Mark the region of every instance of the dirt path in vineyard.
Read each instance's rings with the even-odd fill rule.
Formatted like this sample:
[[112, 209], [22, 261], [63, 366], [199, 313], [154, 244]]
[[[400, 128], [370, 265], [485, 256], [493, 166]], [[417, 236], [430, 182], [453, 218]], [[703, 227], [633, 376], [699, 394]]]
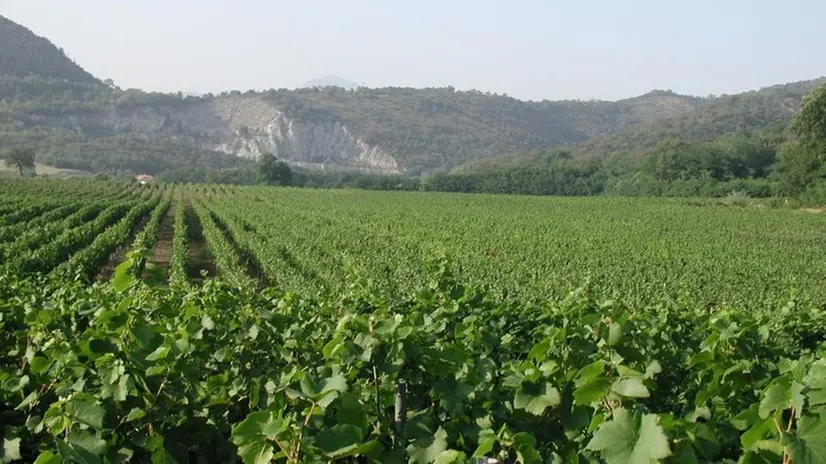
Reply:
[[172, 243], [174, 235], [175, 209], [173, 204], [168, 209], [164, 217], [161, 222], [158, 233], [158, 237], [155, 245], [152, 250], [151, 261], [154, 265], [165, 270], [168, 270], [171, 258], [172, 247]]
[[192, 207], [188, 196], [185, 195], [184, 199], [185, 205], [185, 219], [187, 226], [188, 259], [187, 264], [187, 269], [190, 280], [194, 283], [202, 281], [201, 271], [205, 271], [208, 278], [218, 275], [210, 252], [206, 245], [205, 239], [202, 232], [202, 227]]
[[145, 217], [140, 220], [132, 230], [129, 237], [125, 242], [121, 243], [115, 251], [111, 253], [106, 263], [102, 266], [95, 279], [95, 280], [100, 281], [109, 280], [114, 273], [117, 266], [125, 260], [126, 255], [132, 248], [135, 239], [138, 232], [142, 230], [145, 226], [151, 216], [147, 214]]

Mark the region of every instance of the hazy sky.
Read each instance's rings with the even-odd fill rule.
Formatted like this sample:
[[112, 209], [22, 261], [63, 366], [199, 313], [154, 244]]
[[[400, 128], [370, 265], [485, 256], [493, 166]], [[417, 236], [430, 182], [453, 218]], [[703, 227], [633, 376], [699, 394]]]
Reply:
[[0, 13], [63, 46], [68, 55], [99, 78], [112, 78], [119, 86], [161, 91], [215, 92], [233, 89], [296, 87], [317, 76], [336, 75], [372, 86], [454, 86], [460, 89], [474, 88], [529, 99], [593, 98], [614, 99], [641, 94], [655, 88], [699, 95], [729, 93], [826, 75], [825, 0], [438, 0], [0, 0]]

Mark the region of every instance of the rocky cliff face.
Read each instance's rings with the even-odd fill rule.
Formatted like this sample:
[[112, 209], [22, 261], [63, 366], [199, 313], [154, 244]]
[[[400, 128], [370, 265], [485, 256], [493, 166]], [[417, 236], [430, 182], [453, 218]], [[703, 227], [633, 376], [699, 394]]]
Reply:
[[370, 145], [349, 132], [347, 128], [339, 123], [326, 121], [303, 121], [292, 118], [267, 103], [256, 98], [240, 98], [210, 101], [212, 111], [233, 133], [231, 137], [225, 137], [215, 149], [240, 156], [256, 157], [265, 152], [273, 153], [279, 158], [306, 165], [361, 168], [385, 172], [401, 172], [397, 161], [378, 146]]
[[143, 107], [91, 114], [87, 113], [50, 118], [49, 123], [75, 130], [104, 135], [125, 133], [169, 136], [206, 149], [223, 152], [233, 156], [257, 158], [261, 153], [267, 152], [296, 165], [308, 167], [362, 170], [389, 173], [403, 172], [396, 159], [380, 147], [365, 142], [338, 122], [300, 120], [290, 117], [273, 105], [257, 97], [239, 96], [189, 102], [179, 106]]

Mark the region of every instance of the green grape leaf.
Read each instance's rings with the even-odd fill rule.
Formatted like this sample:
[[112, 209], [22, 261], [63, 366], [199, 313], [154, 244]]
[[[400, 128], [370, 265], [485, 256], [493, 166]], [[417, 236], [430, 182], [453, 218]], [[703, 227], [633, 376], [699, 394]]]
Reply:
[[662, 367], [657, 360], [652, 360], [646, 368], [644, 376], [647, 379], [652, 379], [658, 374], [662, 373]]
[[517, 456], [517, 462], [524, 464], [538, 464], [542, 462], [541, 457], [536, 449], [536, 438], [532, 434], [525, 432], [521, 432], [513, 435], [513, 448], [515, 449]]
[[605, 362], [600, 360], [592, 363], [580, 369], [577, 373], [576, 377], [577, 385], [587, 383], [599, 377], [604, 373], [605, 369]]
[[60, 456], [56, 455], [51, 451], [44, 451], [39, 454], [37, 458], [34, 462], [34, 464], [61, 464], [62, 460]]
[[76, 448], [81, 448], [97, 455], [103, 455], [107, 449], [106, 441], [88, 431], [73, 431], [68, 434], [68, 442]]
[[349, 424], [357, 426], [361, 428], [366, 428], [369, 426], [369, 422], [365, 408], [359, 400], [357, 396], [347, 393], [342, 395], [336, 411], [336, 419], [339, 424]]
[[553, 341], [552, 338], [548, 337], [533, 346], [528, 355], [528, 359], [534, 360], [538, 362], [544, 361], [547, 357], [547, 353], [549, 350]]
[[609, 334], [607, 342], [609, 346], [614, 346], [618, 344], [621, 340], [623, 335], [623, 331], [621, 326], [615, 322], [611, 322], [609, 326]]
[[483, 457], [492, 451], [497, 441], [497, 437], [494, 431], [489, 429], [486, 429], [479, 433], [478, 445], [476, 449], [473, 454], [473, 457]]
[[31, 360], [30, 367], [30, 372], [34, 374], [41, 374], [46, 373], [53, 364], [53, 360], [51, 360], [41, 356], [36, 356]]
[[560, 392], [549, 383], [540, 384], [536, 384], [528, 382], [523, 382], [517, 390], [514, 399], [513, 407], [517, 409], [522, 409], [533, 415], [541, 416], [548, 407], [552, 407], [558, 405], [561, 401]]
[[785, 433], [783, 437], [783, 442], [788, 448], [793, 463], [798, 464], [826, 464], [826, 413], [817, 417], [807, 416], [800, 417], [797, 433]]
[[603, 399], [608, 393], [611, 388], [611, 380], [603, 378], [598, 378], [575, 389], [574, 394], [574, 401], [576, 404], [586, 406]]
[[346, 378], [341, 375], [330, 377], [319, 381], [310, 374], [306, 372], [300, 383], [302, 393], [312, 399], [318, 399], [331, 392], [345, 392], [347, 389], [347, 385]]
[[232, 429], [232, 442], [238, 445], [251, 441], [268, 440], [272, 440], [284, 429], [284, 421], [276, 417], [272, 411], [257, 411], [250, 414], [241, 422]]
[[132, 268], [133, 262], [131, 259], [127, 259], [117, 266], [111, 281], [113, 289], [118, 293], [122, 293], [133, 284], [135, 280], [132, 274]]
[[666, 435], [658, 423], [658, 416], [652, 414], [634, 415], [624, 408], [619, 408], [614, 411], [614, 415], [612, 421], [604, 422], [594, 434], [586, 449], [599, 452], [601, 457], [609, 464], [648, 464], [652, 461], [661, 460], [671, 455]]
[[246, 443], [238, 447], [238, 455], [241, 457], [244, 464], [270, 464], [274, 456], [274, 452], [273, 447], [269, 445], [266, 441], [258, 441], [254, 442]]
[[148, 361], [157, 361], [165, 359], [168, 355], [170, 351], [170, 347], [165, 345], [158, 346], [158, 348], [144, 358]]
[[698, 419], [702, 418], [706, 420], [710, 420], [711, 416], [711, 410], [706, 406], [702, 406], [696, 408], [691, 412], [686, 415], [686, 420], [690, 422], [694, 423], [698, 421]]
[[650, 394], [647, 388], [643, 383], [641, 379], [637, 377], [630, 377], [632, 378], [623, 379], [615, 382], [611, 388], [611, 391], [625, 397], [638, 398], [646, 398], [650, 396]]
[[805, 395], [808, 397], [810, 406], [816, 406], [826, 404], [826, 361], [821, 360], [812, 365], [804, 380], [805, 385], [807, 386], [809, 390]]
[[6, 380], [3, 385], [4, 389], [10, 392], [16, 392], [23, 389], [29, 383], [30, 379], [29, 375], [24, 375], [20, 377], [12, 377]]
[[9, 439], [4, 439], [3, 442], [2, 454], [0, 454], [0, 463], [4, 464], [13, 462], [14, 461], [22, 459], [20, 451], [21, 438], [17, 438]]
[[765, 438], [768, 433], [774, 428], [773, 421], [770, 417], [766, 419], [758, 420], [746, 431], [741, 436], [740, 441], [743, 448], [750, 450], [756, 450], [756, 444]]
[[33, 391], [22, 400], [21, 403], [16, 406], [15, 410], [22, 410], [26, 408], [33, 403], [38, 399], [39, 395], [37, 390]]
[[323, 347], [322, 352], [325, 359], [331, 359], [343, 346], [343, 338], [339, 337], [334, 338]]
[[97, 429], [102, 429], [105, 411], [103, 407], [89, 400], [80, 398], [74, 398], [65, 405], [65, 410], [69, 417], [73, 420]]
[[807, 393], [808, 400], [810, 406], [817, 406], [826, 404], [826, 389], [819, 390], [814, 390]]
[[81, 464], [98, 464], [102, 462], [100, 456], [106, 452], [106, 442], [100, 438], [86, 432], [71, 432], [66, 441], [58, 440], [56, 443], [58, 452], [60, 456], [64, 461]]
[[826, 361], [821, 360], [811, 366], [809, 371], [804, 380], [805, 384], [812, 389], [826, 389]]
[[795, 382], [788, 384], [784, 382], [777, 382], [770, 386], [766, 391], [759, 407], [759, 411], [760, 417], [764, 419], [770, 416], [774, 411], [778, 410], [782, 411], [793, 407], [797, 409], [798, 411], [802, 409], [805, 401], [803, 394], [804, 386], [799, 383]]
[[432, 435], [419, 437], [407, 446], [407, 452], [409, 459], [409, 463], [413, 464], [417, 463], [428, 464], [433, 462], [437, 456], [448, 448], [447, 437], [447, 433], [441, 427]]
[[327, 456], [333, 459], [338, 459], [348, 456], [354, 456], [353, 452], [357, 451], [364, 437], [362, 429], [354, 425], [348, 424], [339, 424], [332, 427], [326, 428], [319, 433], [315, 438], [317, 447]]
[[445, 450], [435, 457], [434, 464], [464, 464], [467, 462], [467, 458], [465, 454], [459, 451], [453, 450]]
[[731, 418], [731, 423], [736, 429], [742, 431], [747, 429], [759, 420], [758, 404], [754, 403], [748, 409], [743, 411]]
[[257, 411], [250, 414], [241, 422], [233, 427], [231, 435], [231, 442], [238, 446], [238, 454], [246, 464], [258, 464], [269, 463], [274, 456], [274, 450], [269, 441], [275, 439], [280, 432], [284, 430], [285, 422], [281, 419], [277, 418], [272, 411]]
[[130, 421], [138, 420], [146, 416], [146, 412], [143, 410], [139, 408], [135, 408], [131, 409], [127, 416], [126, 421], [127, 422], [132, 422]]
[[201, 324], [203, 329], [206, 330], [213, 330], [215, 326], [215, 324], [213, 320], [209, 315], [205, 314], [202, 316], [202, 320]]

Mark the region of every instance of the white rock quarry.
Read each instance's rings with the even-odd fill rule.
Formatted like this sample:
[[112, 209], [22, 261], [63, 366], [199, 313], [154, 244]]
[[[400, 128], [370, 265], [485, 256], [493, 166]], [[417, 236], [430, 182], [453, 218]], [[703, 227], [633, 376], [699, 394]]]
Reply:
[[217, 136], [218, 142], [206, 147], [237, 156], [257, 158], [261, 153], [269, 152], [296, 165], [341, 168], [352, 168], [393, 173], [401, 172], [398, 162], [389, 154], [377, 146], [368, 144], [348, 131], [346, 127], [336, 122], [298, 120], [289, 117], [273, 105], [257, 97], [229, 97], [203, 103], [200, 107], [181, 116], [181, 121], [195, 131], [206, 129], [212, 137]]
[[363, 168], [385, 172], [399, 172], [399, 166], [395, 159], [380, 148], [366, 143], [349, 132], [346, 127], [336, 122], [306, 122], [290, 118], [279, 112], [262, 128], [254, 128], [245, 127], [236, 129], [234, 139], [220, 145], [217, 149], [238, 156], [256, 157], [265, 152], [272, 153], [279, 158], [307, 165], [354, 167]]
[[162, 135], [193, 144], [201, 148], [219, 151], [235, 156], [256, 158], [262, 153], [272, 153], [290, 163], [301, 166], [338, 169], [353, 169], [389, 173], [403, 172], [396, 159], [380, 147], [369, 144], [350, 132], [345, 126], [337, 122], [300, 120], [289, 117], [274, 105], [256, 96], [236, 96], [197, 101], [177, 106], [145, 107], [126, 110], [113, 110], [100, 113], [63, 116], [51, 119], [50, 123], [75, 129], [89, 127], [110, 132], [114, 134], [127, 133], [151, 136]]

